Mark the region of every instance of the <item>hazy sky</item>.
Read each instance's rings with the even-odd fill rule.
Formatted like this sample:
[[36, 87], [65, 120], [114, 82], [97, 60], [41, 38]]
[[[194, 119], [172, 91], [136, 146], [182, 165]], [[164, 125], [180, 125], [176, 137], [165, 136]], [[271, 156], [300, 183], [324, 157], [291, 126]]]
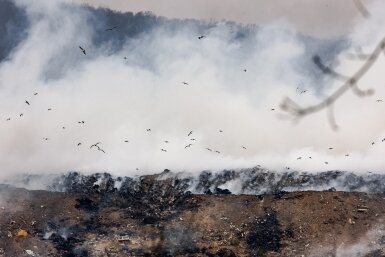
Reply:
[[[323, 82], [314, 83], [303, 63], [312, 58], [303, 42], [310, 40], [297, 35], [295, 26], [285, 30], [278, 30], [269, 23], [239, 39], [236, 26], [218, 23], [204, 31], [206, 38], [198, 40], [198, 30], [193, 23], [182, 23], [178, 26], [162, 23], [133, 37], [122, 37], [120, 30], [104, 31], [105, 21], [92, 10], [65, 6], [69, 0], [16, 0], [17, 5], [24, 8], [31, 24], [25, 37], [0, 64], [0, 171], [0, 175], [31, 172], [61, 172], [71, 170], [90, 172], [105, 171], [127, 175], [159, 172], [166, 168], [176, 171], [197, 171], [252, 167], [259, 164], [270, 169], [279, 170], [288, 166], [296, 170], [319, 171], [334, 169], [353, 171], [385, 171], [385, 123], [384, 117], [385, 104], [375, 99], [385, 99], [383, 72], [385, 61], [383, 54], [358, 85], [363, 90], [374, 88], [375, 96], [359, 98], [350, 91], [337, 101], [334, 107], [334, 113], [340, 129], [337, 133], [330, 128], [325, 110], [307, 117], [297, 124], [281, 119], [284, 114], [279, 107], [284, 97], [289, 97], [302, 106], [308, 106], [319, 102], [339, 88], [342, 82], [334, 79], [319, 90]], [[352, 75], [362, 66], [362, 61], [346, 58], [360, 46], [365, 54], [371, 52], [385, 34], [385, 1], [379, 0], [370, 7], [371, 19], [358, 18], [352, 24], [352, 29], [344, 38], [349, 42], [344, 51], [336, 53], [333, 69], [345, 75]], [[314, 22], [301, 21], [297, 23], [315, 27], [323, 16], [325, 28], [331, 19], [322, 11], [307, 14]], [[218, 10], [211, 15], [209, 6], [202, 7], [210, 18], [231, 9], [231, 4], [222, 4], [223, 11]], [[270, 15], [272, 20], [282, 13], [285, 5], [276, 4]], [[94, 42], [95, 35], [109, 35], [111, 41]], [[199, 0], [194, 7], [184, 7], [192, 13], [199, 13]], [[105, 153], [89, 147], [98, 141]], [[350, 1], [344, 1], [354, 15], [355, 10]], [[303, 13], [312, 8], [305, 6], [295, 11]], [[163, 10], [176, 10], [183, 7], [174, 6]], [[114, 47], [116, 41], [123, 41], [121, 47]], [[86, 49], [87, 56], [80, 51], [79, 45]], [[331, 9], [342, 13], [342, 6]], [[298, 85], [307, 93], [298, 93]], [[321, 9], [312, 4], [314, 10]]]
[[[107, 1], [103, 0], [74, 0], [72, 1], [91, 4], [97, 6], [101, 6], [123, 11], [150, 11], [158, 15], [170, 17], [181, 18], [212, 19], [219, 20], [224, 19], [247, 23], [264, 24], [279, 20], [286, 20], [295, 25], [302, 32], [321, 37], [341, 35], [346, 35], [353, 27], [353, 21], [356, 16], [360, 15], [355, 5], [353, 0], [276, 0], [272, 1], [264, 0], [193, 0], [139, 0], [111, 0]], [[361, 0], [365, 5], [369, 5], [373, 0]]]

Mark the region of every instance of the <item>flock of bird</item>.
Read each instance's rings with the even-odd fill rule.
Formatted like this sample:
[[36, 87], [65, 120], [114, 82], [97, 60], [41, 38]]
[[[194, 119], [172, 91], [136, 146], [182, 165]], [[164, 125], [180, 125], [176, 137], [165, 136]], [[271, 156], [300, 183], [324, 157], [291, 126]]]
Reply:
[[[98, 142], [91, 145], [89, 149], [94, 149], [103, 153], [107, 152], [101, 148], [101, 142]], [[304, 89], [302, 85], [299, 85], [296, 89], [296, 93], [300, 94], [304, 94], [308, 92], [308, 90]], [[195, 141], [198, 139], [192, 138], [193, 130], [186, 134], [190, 141]], [[220, 154], [221, 152], [217, 150], [207, 147], [204, 148], [208, 151], [213, 152]], [[85, 48], [81, 46], [78, 46], [82, 54], [87, 55], [87, 52]], [[105, 29], [105, 31], [111, 31], [116, 30], [119, 26], [115, 26]], [[190, 143], [184, 146], [185, 149], [192, 147], [194, 143]], [[206, 36], [202, 35], [198, 37], [199, 41], [207, 37]], [[183, 80], [182, 84], [186, 86], [191, 85], [187, 82]], [[326, 73], [331, 71], [327, 67], [323, 67]], [[25, 104], [29, 106], [31, 105], [30, 101], [25, 100]], [[161, 147], [160, 151], [167, 152], [167, 149]], [[296, 158], [299, 162], [304, 157], [300, 156]], [[79, 124], [85, 124], [84, 120], [76, 122]], [[44, 137], [43, 140], [46, 141], [51, 140], [48, 137]], [[151, 128], [147, 128], [145, 132], [151, 132]], [[241, 147], [244, 150], [248, 150], [243, 144]], [[76, 144], [79, 147], [83, 144], [80, 142]], [[384, 102], [380, 99], [377, 99], [376, 102]], [[20, 117], [24, 116], [24, 112], [19, 114]], [[11, 119], [9, 116], [5, 121], [10, 121]], [[242, 71], [247, 73], [247, 69], [243, 69]], [[52, 108], [48, 108], [47, 110], [52, 112]], [[275, 108], [271, 108], [270, 110], [275, 112]], [[219, 133], [223, 133], [223, 130], [219, 129]], [[329, 162], [325, 160], [324, 164], [329, 164]], [[129, 143], [129, 140], [124, 140], [125, 143]], [[171, 143], [167, 140], [165, 140], [164, 143]], [[350, 155], [346, 153], [345, 157], [349, 157]], [[385, 138], [380, 141], [385, 143]], [[334, 150], [331, 146], [328, 150]], [[308, 155], [308, 159], [312, 159], [312, 157]], [[371, 145], [375, 145], [375, 142], [372, 142]], [[63, 125], [62, 129], [67, 129]], [[290, 170], [290, 167], [286, 167], [286, 169]], [[38, 95], [37, 91], [34, 96]], [[127, 56], [122, 58], [127, 59]], [[320, 61], [316, 59], [315, 62]]]

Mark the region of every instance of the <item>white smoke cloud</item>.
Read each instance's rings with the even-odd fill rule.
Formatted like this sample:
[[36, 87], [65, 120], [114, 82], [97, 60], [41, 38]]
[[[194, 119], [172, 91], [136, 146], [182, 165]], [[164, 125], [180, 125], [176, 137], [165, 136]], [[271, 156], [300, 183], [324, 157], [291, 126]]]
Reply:
[[[78, 170], [86, 172], [109, 171], [123, 175], [159, 172], [165, 168], [195, 172], [208, 169], [251, 167], [259, 164], [278, 170], [288, 166], [300, 170], [319, 171], [327, 169], [338, 169], [358, 171], [366, 170], [381, 171], [385, 166], [383, 158], [385, 147], [380, 141], [385, 135], [385, 123], [381, 115], [385, 105], [374, 102], [385, 94], [382, 79], [383, 55], [372, 70], [366, 76], [362, 85], [376, 88], [375, 97], [363, 99], [348, 93], [335, 106], [336, 119], [342, 129], [337, 133], [330, 128], [325, 112], [314, 114], [295, 125], [279, 117], [279, 104], [284, 96], [290, 96], [305, 105], [317, 102], [339, 86], [339, 82], [329, 86], [320, 95], [304, 71], [298, 70], [297, 60], [303, 58], [304, 46], [295, 38], [295, 31], [280, 31], [275, 24], [265, 27], [246, 43], [233, 41], [234, 32], [230, 26], [221, 23], [211, 29], [204, 40], [198, 40], [195, 30], [187, 26], [173, 33], [166, 29], [159, 28], [128, 41], [123, 49], [109, 55], [107, 47], [98, 48], [91, 43], [92, 33], [98, 33], [86, 22], [88, 13], [81, 9], [67, 8], [64, 2], [17, 0], [18, 5], [25, 7], [32, 23], [28, 36], [12, 53], [10, 59], [0, 64], [0, 106], [2, 113], [0, 132], [0, 165], [2, 176], [18, 173], [64, 172], [70, 170]], [[358, 25], [352, 39], [371, 34], [373, 42], [359, 41], [364, 50], [371, 50], [376, 40], [385, 33], [380, 10], [370, 20]], [[351, 75], [361, 63], [344, 60], [341, 54], [339, 71]], [[301, 83], [310, 91], [302, 95], [296, 94], [296, 86]], [[98, 141], [105, 154], [89, 147]], [[80, 52], [79, 45], [87, 49], [86, 57]], [[221, 154], [206, 150], [207, 146]], [[349, 158], [343, 157], [347, 153], [351, 154]], [[184, 149], [191, 142], [192, 147]], [[192, 136], [186, 136], [192, 130]], [[188, 81], [188, 86], [181, 84]], [[300, 162], [298, 156], [304, 157]]]

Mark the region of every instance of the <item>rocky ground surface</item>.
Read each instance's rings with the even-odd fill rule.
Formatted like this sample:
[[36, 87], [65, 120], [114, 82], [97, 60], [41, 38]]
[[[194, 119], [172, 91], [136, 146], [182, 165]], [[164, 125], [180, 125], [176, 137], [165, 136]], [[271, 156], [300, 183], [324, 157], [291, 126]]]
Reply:
[[381, 193], [339, 192], [333, 188], [323, 191], [302, 191], [288, 192], [276, 190], [262, 195], [233, 195], [227, 189], [212, 188], [203, 194], [193, 194], [187, 190], [182, 180], [171, 178], [159, 180], [159, 175], [141, 177], [135, 180], [124, 180], [117, 189], [116, 182], [109, 179], [100, 180], [98, 176], [83, 177], [73, 173], [59, 184], [67, 189], [60, 192], [22, 189], [6, 185], [0, 186], [0, 256], [179, 256], [294, 256], [363, 256], [368, 257], [385, 256], [385, 195]]

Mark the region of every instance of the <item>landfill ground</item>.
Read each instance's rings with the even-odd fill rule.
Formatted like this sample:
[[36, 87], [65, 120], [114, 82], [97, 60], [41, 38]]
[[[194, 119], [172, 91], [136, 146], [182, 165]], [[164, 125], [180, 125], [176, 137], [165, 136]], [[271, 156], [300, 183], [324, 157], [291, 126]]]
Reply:
[[347, 256], [385, 256], [385, 195], [350, 192], [326, 191], [280, 192], [263, 195], [233, 195], [226, 192], [199, 194], [193, 194], [174, 189], [174, 184], [168, 181], [156, 182], [150, 176], [134, 191], [123, 193], [116, 190], [100, 190], [96, 188], [86, 192], [60, 192], [27, 190], [5, 185], [0, 186], [0, 256], [180, 256]]

